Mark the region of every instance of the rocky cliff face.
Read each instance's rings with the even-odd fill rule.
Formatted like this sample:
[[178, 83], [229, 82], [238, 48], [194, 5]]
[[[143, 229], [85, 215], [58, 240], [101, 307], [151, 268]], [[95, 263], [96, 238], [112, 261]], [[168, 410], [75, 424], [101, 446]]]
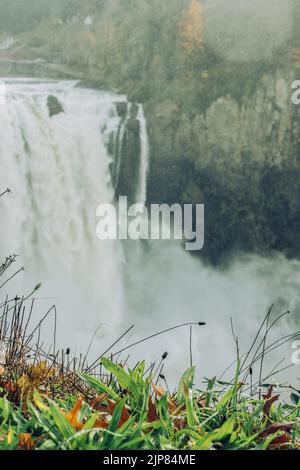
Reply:
[[166, 102], [146, 107], [151, 147], [151, 168], [148, 197], [150, 201], [161, 202], [202, 203], [206, 204], [206, 241], [204, 253], [215, 262], [238, 251], [268, 253], [279, 250], [290, 256], [300, 256], [300, 248], [297, 232], [300, 228], [300, 107], [292, 103], [292, 83], [298, 77], [294, 70], [283, 68], [261, 76], [251, 92], [240, 99], [229, 93], [221, 94], [206, 107], [194, 107], [191, 112], [185, 112], [174, 103]]
[[292, 84], [296, 77], [294, 71], [276, 71], [274, 75], [268, 74], [263, 75], [259, 81], [253, 94], [240, 101], [229, 95], [220, 96], [206, 109], [188, 114], [181, 111], [175, 104], [169, 103], [157, 104], [147, 109], [148, 115], [152, 153], [152, 174], [149, 197], [169, 200], [178, 195], [178, 178], [174, 178], [171, 184], [164, 185], [164, 178], [169, 176], [168, 168], [174, 176], [178, 172], [179, 180], [183, 178], [182, 171], [183, 162], [189, 163], [198, 172], [213, 160], [223, 160], [231, 165], [238, 165], [245, 156], [261, 164], [266, 163], [281, 166], [287, 159], [294, 164], [298, 161], [300, 145], [300, 107], [293, 104], [291, 99], [293, 91]]
[[[125, 107], [120, 105], [117, 108], [122, 121], [119, 132], [123, 134], [122, 136], [118, 135], [118, 148], [114, 152], [115, 159], [112, 174], [116, 197], [127, 195], [130, 204], [134, 203], [138, 188], [139, 182], [140, 158], [141, 147], [140, 144], [140, 124], [137, 118], [138, 108], [136, 104], [131, 104], [125, 103]], [[122, 124], [124, 128], [122, 133]]]

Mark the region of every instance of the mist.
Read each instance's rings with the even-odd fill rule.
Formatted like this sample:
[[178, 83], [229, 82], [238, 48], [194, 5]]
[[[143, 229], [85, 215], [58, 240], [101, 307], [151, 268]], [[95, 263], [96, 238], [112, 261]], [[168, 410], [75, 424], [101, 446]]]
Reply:
[[216, 0], [209, 0], [204, 3], [205, 27], [205, 34], [208, 42], [215, 52], [219, 54], [225, 59], [232, 61], [254, 61], [270, 58], [274, 52], [284, 45], [286, 41], [291, 35], [294, 23], [293, 8], [293, 0], [288, 0], [283, 2], [279, 0], [234, 0], [230, 1]]

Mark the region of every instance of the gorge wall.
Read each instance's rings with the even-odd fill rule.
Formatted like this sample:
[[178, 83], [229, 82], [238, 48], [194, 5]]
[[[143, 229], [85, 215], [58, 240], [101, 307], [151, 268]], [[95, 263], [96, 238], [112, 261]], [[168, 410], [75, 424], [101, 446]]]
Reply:
[[257, 251], [282, 250], [293, 256], [299, 253], [299, 246], [295, 242], [296, 232], [299, 228], [299, 214], [298, 200], [300, 192], [299, 173], [300, 125], [300, 107], [292, 103], [292, 84], [297, 76], [293, 68], [279, 68], [270, 73], [262, 73], [251, 93], [247, 95], [249, 80], [244, 81], [245, 96], [241, 99], [230, 92], [220, 95], [206, 107], [196, 107], [190, 112], [186, 112], [173, 102], [150, 104], [146, 108], [151, 146], [151, 167], [149, 189], [149, 201], [163, 200], [170, 202], [205, 203], [207, 207], [207, 252], [213, 259], [235, 250]]

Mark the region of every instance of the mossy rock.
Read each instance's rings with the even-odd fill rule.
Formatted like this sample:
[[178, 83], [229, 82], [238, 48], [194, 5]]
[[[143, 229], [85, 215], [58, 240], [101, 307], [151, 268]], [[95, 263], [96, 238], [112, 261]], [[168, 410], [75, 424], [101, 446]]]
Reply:
[[49, 116], [52, 117], [59, 114], [64, 112], [64, 110], [61, 104], [55, 96], [51, 95], [49, 95], [47, 100], [47, 104], [49, 113]]
[[126, 118], [127, 114], [128, 105], [127, 102], [118, 102], [117, 104], [116, 102], [116, 107], [119, 118], [120, 116], [122, 119]]

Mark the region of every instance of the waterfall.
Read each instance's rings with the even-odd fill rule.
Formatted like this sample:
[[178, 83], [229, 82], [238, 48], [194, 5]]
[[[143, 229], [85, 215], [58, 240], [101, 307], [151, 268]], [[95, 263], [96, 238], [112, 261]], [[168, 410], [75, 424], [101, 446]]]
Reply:
[[137, 203], [145, 204], [147, 197], [147, 181], [149, 166], [149, 144], [146, 119], [144, 113], [143, 106], [140, 104], [138, 108], [138, 113], [137, 118], [140, 124], [140, 145], [141, 149], [140, 166], [139, 183], [137, 195], [136, 200]]
[[[0, 153], [1, 185], [12, 190], [12, 197], [2, 198], [0, 207], [1, 235], [0, 256], [4, 257], [12, 253], [17, 253], [28, 272], [12, 283], [13, 295], [17, 288], [29, 289], [39, 281], [43, 282], [43, 296], [55, 299], [55, 303], [60, 307], [64, 336], [75, 342], [84, 344], [98, 325], [102, 325], [101, 331], [113, 330], [121, 324], [124, 313], [122, 258], [122, 248], [118, 241], [99, 242], [95, 235], [97, 205], [114, 201], [114, 191], [111, 180], [110, 169], [112, 158], [107, 148], [109, 135], [119, 133], [119, 139], [123, 138], [124, 130], [120, 129], [121, 120], [117, 112], [116, 103], [127, 102], [125, 96], [79, 88], [76, 82], [39, 82], [35, 80], [5, 80], [7, 91], [7, 106], [0, 106]], [[50, 117], [47, 101], [53, 95], [64, 111]]]

